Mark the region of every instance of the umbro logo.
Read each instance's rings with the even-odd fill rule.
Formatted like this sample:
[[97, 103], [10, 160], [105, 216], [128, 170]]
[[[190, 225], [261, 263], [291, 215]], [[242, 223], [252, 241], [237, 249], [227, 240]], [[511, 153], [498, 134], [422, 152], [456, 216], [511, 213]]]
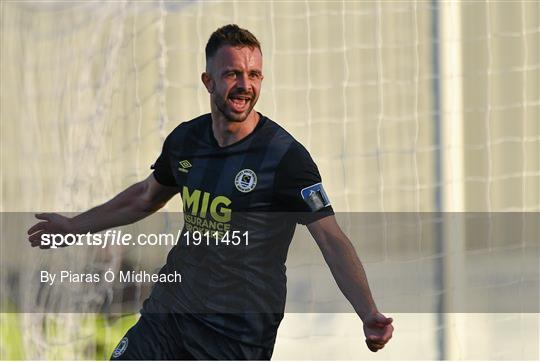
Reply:
[[179, 166], [181, 166], [177, 169], [182, 172], [187, 173], [192, 166], [192, 164], [187, 160], [182, 160], [184, 161], [179, 161]]

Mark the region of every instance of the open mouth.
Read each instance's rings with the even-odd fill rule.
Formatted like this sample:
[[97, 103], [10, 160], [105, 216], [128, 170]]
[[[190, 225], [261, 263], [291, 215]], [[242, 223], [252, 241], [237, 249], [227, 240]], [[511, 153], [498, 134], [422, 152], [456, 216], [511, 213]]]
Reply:
[[245, 110], [248, 106], [250, 102], [251, 98], [247, 96], [233, 95], [228, 98], [229, 103], [234, 112], [241, 112]]

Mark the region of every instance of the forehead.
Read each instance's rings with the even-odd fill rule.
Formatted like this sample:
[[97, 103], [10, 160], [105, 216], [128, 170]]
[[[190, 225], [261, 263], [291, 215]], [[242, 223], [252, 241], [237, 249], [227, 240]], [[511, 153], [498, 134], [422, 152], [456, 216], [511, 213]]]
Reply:
[[212, 65], [218, 69], [223, 68], [230, 68], [253, 69], [262, 70], [262, 56], [261, 52], [258, 48], [242, 47], [237, 47], [225, 45], [220, 47], [214, 56], [211, 60]]

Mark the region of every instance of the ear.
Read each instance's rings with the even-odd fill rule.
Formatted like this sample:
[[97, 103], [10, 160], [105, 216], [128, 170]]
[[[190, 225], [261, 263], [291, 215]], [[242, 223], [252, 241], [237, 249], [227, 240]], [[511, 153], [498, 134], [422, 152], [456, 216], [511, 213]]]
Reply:
[[207, 90], [210, 94], [213, 93], [215, 85], [213, 80], [211, 76], [208, 72], [203, 72], [201, 75], [201, 80], [205, 86]]

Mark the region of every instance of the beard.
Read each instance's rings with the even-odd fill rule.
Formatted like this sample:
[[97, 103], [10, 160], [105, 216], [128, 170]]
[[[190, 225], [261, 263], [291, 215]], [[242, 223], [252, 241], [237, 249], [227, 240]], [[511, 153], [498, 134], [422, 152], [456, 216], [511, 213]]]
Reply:
[[[253, 109], [258, 99], [253, 93], [237, 92], [231, 92], [227, 98], [225, 98], [221, 95], [216, 93], [213, 94], [213, 101], [217, 108], [229, 122], [241, 122], [245, 121]], [[234, 104], [235, 101], [231, 98], [243, 98], [242, 104], [244, 103], [241, 110], [237, 110]]]

